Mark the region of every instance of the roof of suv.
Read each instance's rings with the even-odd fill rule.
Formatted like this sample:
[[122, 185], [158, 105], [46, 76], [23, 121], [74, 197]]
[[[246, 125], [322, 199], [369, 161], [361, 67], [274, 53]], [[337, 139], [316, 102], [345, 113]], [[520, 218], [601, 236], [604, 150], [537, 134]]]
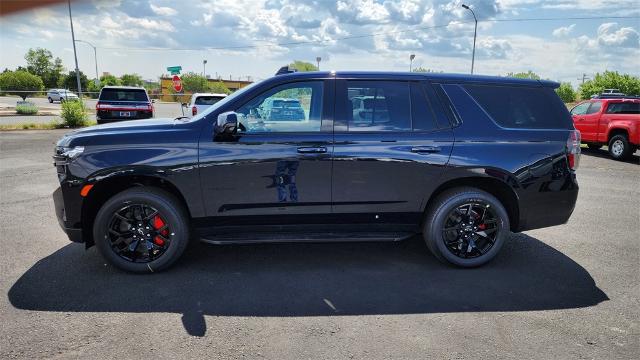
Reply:
[[300, 78], [327, 77], [350, 78], [359, 79], [357, 78], [396, 80], [408, 80], [412, 79], [416, 80], [421, 79], [442, 82], [465, 82], [488, 83], [494, 83], [535, 86], [558, 87], [560, 84], [556, 82], [547, 80], [540, 80], [493, 76], [461, 74], [433, 73], [411, 72], [394, 72], [372, 71], [347, 71], [325, 72], [300, 72], [278, 75], [274, 78]]

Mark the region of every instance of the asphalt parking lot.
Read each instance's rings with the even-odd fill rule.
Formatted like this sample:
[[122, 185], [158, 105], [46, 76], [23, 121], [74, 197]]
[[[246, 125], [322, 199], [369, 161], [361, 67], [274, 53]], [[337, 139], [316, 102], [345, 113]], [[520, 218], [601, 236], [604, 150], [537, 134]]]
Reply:
[[604, 151], [583, 151], [578, 175], [581, 188], [575, 213], [567, 225], [513, 235], [496, 260], [482, 268], [467, 270], [453, 268], [437, 262], [418, 239], [397, 243], [309, 244], [225, 246], [192, 245], [180, 262], [168, 272], [150, 275], [129, 275], [106, 265], [93, 247], [86, 252], [82, 244], [70, 244], [55, 220], [51, 195], [58, 183], [51, 159], [53, 144], [65, 131], [0, 132], [0, 273], [0, 358], [213, 358], [326, 359], [441, 358], [519, 358], [639, 359], [640, 355], [640, 156], [626, 162], [611, 161]]

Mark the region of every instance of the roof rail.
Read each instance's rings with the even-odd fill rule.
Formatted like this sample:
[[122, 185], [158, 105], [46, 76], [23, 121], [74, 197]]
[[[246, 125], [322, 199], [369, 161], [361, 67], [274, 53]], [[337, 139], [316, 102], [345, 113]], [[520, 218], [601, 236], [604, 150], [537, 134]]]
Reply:
[[286, 74], [293, 73], [297, 72], [297, 69], [293, 68], [288, 65], [282, 67], [276, 72], [275, 76], [280, 75]]

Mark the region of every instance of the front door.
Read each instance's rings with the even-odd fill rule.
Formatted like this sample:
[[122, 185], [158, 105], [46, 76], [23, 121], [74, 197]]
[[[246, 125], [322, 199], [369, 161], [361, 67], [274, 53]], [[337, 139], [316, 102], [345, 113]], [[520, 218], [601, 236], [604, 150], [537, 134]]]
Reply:
[[364, 80], [336, 80], [336, 112], [333, 175], [333, 212], [337, 214], [351, 214], [354, 219], [358, 217], [364, 222], [379, 223], [418, 223], [425, 205], [425, 199], [435, 188], [436, 180], [442, 173], [452, 151], [453, 135], [449, 123], [429, 84], [417, 82]]
[[300, 221], [301, 216], [330, 212], [331, 188], [332, 124], [328, 117], [333, 106], [326, 106], [332, 102], [333, 80], [312, 80], [284, 84], [266, 90], [234, 110], [238, 113], [239, 130], [233, 138], [220, 139], [209, 142], [200, 141], [200, 172], [204, 203], [208, 216], [221, 217], [248, 216], [270, 224], [284, 224], [290, 221]]

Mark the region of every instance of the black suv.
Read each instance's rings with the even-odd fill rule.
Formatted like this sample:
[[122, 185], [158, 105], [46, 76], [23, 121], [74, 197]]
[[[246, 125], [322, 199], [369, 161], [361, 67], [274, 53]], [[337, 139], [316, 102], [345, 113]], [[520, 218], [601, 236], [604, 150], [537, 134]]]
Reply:
[[147, 91], [141, 87], [115, 86], [105, 86], [100, 92], [98, 100], [96, 104], [96, 118], [98, 124], [108, 122], [138, 119], [145, 119], [152, 118], [154, 110], [153, 103], [149, 98]]
[[[304, 241], [398, 241], [421, 233], [432, 253], [439, 259], [463, 267], [479, 266], [494, 258], [511, 233], [566, 223], [573, 211], [578, 192], [575, 171], [579, 158], [579, 135], [564, 104], [554, 92], [557, 82], [463, 75], [356, 72], [313, 72], [280, 75], [241, 89], [193, 118], [155, 119], [97, 126], [71, 132], [58, 141], [54, 157], [61, 186], [53, 193], [57, 217], [71, 240], [97, 246], [102, 255], [116, 266], [129, 271], [146, 272], [165, 269], [179, 258], [191, 238], [214, 244]], [[274, 98], [296, 100], [304, 111], [283, 111], [283, 117], [267, 118], [263, 115]]]

